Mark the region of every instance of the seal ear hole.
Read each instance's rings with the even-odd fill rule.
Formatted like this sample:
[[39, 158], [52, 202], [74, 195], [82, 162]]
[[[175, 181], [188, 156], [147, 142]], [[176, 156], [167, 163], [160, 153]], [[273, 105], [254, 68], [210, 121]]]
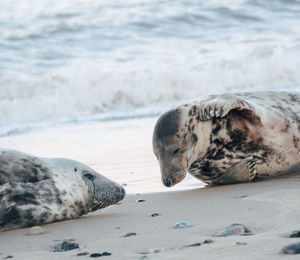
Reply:
[[75, 167], [74, 170], [76, 173], [78, 169]]

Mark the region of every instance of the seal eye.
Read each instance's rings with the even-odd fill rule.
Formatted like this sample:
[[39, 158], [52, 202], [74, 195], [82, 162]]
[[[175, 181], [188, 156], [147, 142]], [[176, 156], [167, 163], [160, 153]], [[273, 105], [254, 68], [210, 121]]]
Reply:
[[84, 177], [92, 181], [96, 178], [92, 175], [88, 173], [83, 175], [85, 176]]
[[176, 148], [172, 153], [173, 156], [176, 156], [180, 154], [181, 153], [183, 153], [183, 150], [179, 148]]

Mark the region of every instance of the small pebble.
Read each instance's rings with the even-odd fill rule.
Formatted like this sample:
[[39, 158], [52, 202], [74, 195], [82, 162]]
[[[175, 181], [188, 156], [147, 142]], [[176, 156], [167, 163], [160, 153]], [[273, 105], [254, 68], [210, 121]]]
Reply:
[[233, 224], [218, 233], [217, 236], [218, 237], [224, 237], [234, 235], [247, 235], [252, 234], [250, 230], [245, 226], [242, 224]]
[[149, 253], [158, 253], [164, 251], [164, 249], [163, 248], [159, 249], [155, 248], [157, 249], [153, 248], [155, 249], [149, 249]]
[[235, 199], [248, 197], [248, 195], [243, 195], [239, 196], [233, 197]]
[[30, 229], [27, 234], [28, 235], [36, 235], [45, 234], [44, 230], [39, 226], [35, 226], [31, 228]]
[[164, 251], [164, 248], [159, 249], [155, 248], [151, 248], [153, 249], [148, 249], [147, 251], [143, 251], [139, 253], [144, 255], [148, 254], [157, 253]]
[[135, 232], [131, 232], [126, 234], [122, 237], [125, 237], [136, 236], [136, 233]]
[[89, 256], [93, 258], [101, 257], [103, 255], [99, 253], [93, 253]]
[[300, 237], [300, 231], [294, 231], [290, 236], [290, 238], [296, 238]]
[[154, 213], [150, 215], [152, 216], [150, 217], [156, 217], [161, 215], [158, 213]]
[[105, 256], [109, 256], [112, 254], [108, 252], [105, 252], [101, 253], [93, 253], [89, 256], [93, 258]]
[[201, 243], [197, 242], [199, 243], [195, 243], [188, 245], [184, 246], [186, 247], [196, 247], [201, 246]]
[[76, 255], [78, 256], [84, 256], [89, 254], [89, 252], [81, 252]]
[[299, 254], [300, 252], [300, 241], [299, 243], [291, 244], [287, 246], [286, 246], [282, 249], [281, 253], [286, 254]]
[[210, 239], [207, 239], [202, 242], [205, 244], [209, 244], [214, 242], [214, 241]]
[[147, 201], [143, 199], [140, 199], [136, 200], [136, 202], [143, 202]]
[[178, 221], [175, 225], [174, 227], [177, 228], [183, 228], [190, 227], [190, 224], [188, 222], [182, 221]]
[[74, 242], [70, 242], [70, 240], [66, 240], [68, 241], [64, 241], [61, 243], [59, 243], [55, 245], [53, 251], [56, 252], [67, 251], [79, 248], [79, 244]]
[[247, 243], [245, 242], [236, 242], [236, 245], [247, 245]]

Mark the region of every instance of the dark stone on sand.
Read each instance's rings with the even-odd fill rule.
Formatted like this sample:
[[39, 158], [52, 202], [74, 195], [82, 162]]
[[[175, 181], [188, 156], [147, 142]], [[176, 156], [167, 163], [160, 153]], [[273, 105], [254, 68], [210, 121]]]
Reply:
[[233, 197], [233, 199], [244, 198], [249, 196], [247, 195], [243, 195], [239, 196]]
[[89, 254], [89, 252], [81, 252], [76, 255], [78, 256], [84, 256]]
[[93, 253], [89, 256], [93, 258], [100, 257], [103, 255], [99, 253]]
[[136, 236], [136, 233], [135, 232], [131, 232], [126, 234], [122, 237], [125, 237]]
[[112, 254], [108, 252], [104, 252], [102, 253], [92, 253], [90, 256], [90, 257], [95, 258], [105, 256], [109, 256]]
[[79, 244], [74, 242], [64, 241], [61, 243], [59, 243], [54, 246], [54, 250], [52, 251], [57, 252], [67, 251], [79, 248]]
[[209, 244], [214, 242], [214, 241], [210, 239], [207, 239], [203, 241], [203, 244]]
[[158, 213], [154, 213], [150, 215], [152, 216], [150, 217], [156, 217], [161, 215]]
[[184, 246], [186, 247], [196, 247], [201, 246], [201, 243], [199, 242], [197, 243], [195, 243]]
[[300, 252], [300, 242], [292, 244], [291, 244], [284, 247], [281, 251], [281, 253], [286, 254], [299, 254]]
[[290, 236], [290, 238], [296, 238], [300, 237], [300, 231], [294, 231]]

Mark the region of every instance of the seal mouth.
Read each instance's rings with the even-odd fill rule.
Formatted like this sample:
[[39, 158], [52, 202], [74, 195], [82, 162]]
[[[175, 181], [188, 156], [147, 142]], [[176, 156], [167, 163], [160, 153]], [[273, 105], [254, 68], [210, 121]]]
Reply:
[[95, 210], [101, 209], [116, 203], [120, 201], [125, 197], [126, 193], [125, 189], [123, 187], [119, 186], [115, 186], [111, 187], [111, 189], [103, 192], [100, 196], [100, 198], [95, 186], [94, 180], [89, 180], [89, 185], [88, 183], [89, 189], [89, 193], [92, 199], [90, 201], [90, 211], [97, 211]]
[[164, 178], [162, 179], [162, 183], [167, 187], [171, 187], [182, 181], [185, 177], [186, 175], [186, 171], [184, 170], [181, 170], [177, 171], [171, 174], [168, 175], [171, 176], [175, 176], [173, 175], [177, 176], [175, 178], [170, 177]]

